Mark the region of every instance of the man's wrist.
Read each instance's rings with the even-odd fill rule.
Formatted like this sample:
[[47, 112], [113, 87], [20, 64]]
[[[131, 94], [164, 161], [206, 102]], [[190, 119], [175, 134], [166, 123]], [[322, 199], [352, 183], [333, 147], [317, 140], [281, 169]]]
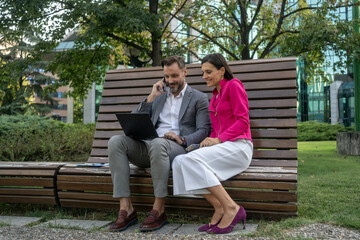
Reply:
[[154, 101], [155, 97], [154, 96], [150, 94], [146, 99], [146, 101], [144, 102], [150, 103]]
[[179, 145], [186, 146], [187, 144], [186, 143], [186, 139], [184, 137], [180, 136], [181, 144]]

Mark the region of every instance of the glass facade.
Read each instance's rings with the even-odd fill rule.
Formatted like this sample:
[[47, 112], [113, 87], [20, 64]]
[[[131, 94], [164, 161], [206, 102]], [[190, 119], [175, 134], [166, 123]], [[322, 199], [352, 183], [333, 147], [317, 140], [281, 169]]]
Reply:
[[338, 91], [339, 114], [340, 123], [341, 123], [345, 126], [350, 126], [354, 124], [355, 116], [355, 107], [354, 82], [343, 82], [341, 86]]
[[305, 81], [305, 77], [304, 68], [307, 65], [302, 62], [298, 61], [298, 99], [299, 103], [298, 110], [298, 121], [314, 121], [325, 122], [330, 123], [330, 119], [331, 115], [330, 110], [330, 86], [319, 79], [319, 80], [309, 86]]
[[[330, 88], [330, 84], [324, 82], [320, 77], [312, 84], [307, 84], [305, 81], [305, 74], [304, 70], [306, 66], [306, 63], [298, 62], [298, 115], [298, 121], [310, 121], [315, 120], [321, 122], [325, 122], [330, 123], [331, 114], [330, 107], [331, 103]], [[354, 88], [353, 83], [349, 85], [344, 82], [341, 86], [338, 92], [338, 99], [339, 123], [343, 123], [346, 127], [354, 124]], [[336, 75], [340, 74], [343, 72], [350, 76], [351, 74], [351, 69], [339, 69], [333, 70], [334, 63], [340, 61], [340, 60], [331, 49], [326, 52], [326, 58], [323, 66], [321, 66], [325, 71], [330, 81], [334, 81]], [[352, 7], [341, 7], [336, 10], [337, 15], [343, 20], [352, 20]], [[318, 6], [319, 2], [318, 0], [308, 0], [309, 7], [314, 7]]]

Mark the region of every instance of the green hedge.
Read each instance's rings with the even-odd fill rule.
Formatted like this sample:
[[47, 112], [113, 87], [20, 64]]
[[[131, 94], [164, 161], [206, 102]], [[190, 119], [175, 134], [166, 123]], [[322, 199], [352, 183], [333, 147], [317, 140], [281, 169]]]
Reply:
[[90, 153], [95, 128], [95, 124], [68, 124], [58, 121], [53, 120], [47, 117], [33, 116], [25, 116], [19, 115], [15, 116], [3, 115], [0, 118], [0, 161], [76, 161], [86, 161]]
[[344, 127], [343, 125], [337, 124], [334, 125], [326, 123], [321, 123], [314, 121], [310, 121], [306, 122], [301, 122], [297, 124], [298, 134], [298, 141], [319, 141], [336, 140], [336, 132], [354, 131], [354, 127]]

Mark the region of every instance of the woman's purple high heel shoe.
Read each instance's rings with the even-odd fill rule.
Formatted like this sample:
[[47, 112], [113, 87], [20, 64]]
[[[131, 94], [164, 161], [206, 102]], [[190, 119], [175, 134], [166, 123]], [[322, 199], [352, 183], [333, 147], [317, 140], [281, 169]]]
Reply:
[[220, 222], [222, 218], [220, 218], [220, 220], [215, 224], [206, 224], [198, 228], [199, 233], [200, 232], [207, 231], [213, 227], [218, 225]]
[[237, 213], [234, 218], [232, 222], [228, 227], [224, 228], [219, 228], [217, 225], [207, 230], [207, 233], [220, 234], [225, 234], [231, 232], [235, 225], [242, 220], [243, 222], [244, 227], [242, 228], [245, 229], [246, 227], [246, 212], [244, 208], [242, 207], [241, 206], [239, 210]]

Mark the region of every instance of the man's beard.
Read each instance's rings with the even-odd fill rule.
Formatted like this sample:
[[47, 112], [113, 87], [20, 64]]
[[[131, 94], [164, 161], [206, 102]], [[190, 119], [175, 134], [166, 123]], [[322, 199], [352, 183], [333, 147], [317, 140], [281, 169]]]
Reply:
[[183, 88], [184, 84], [184, 82], [180, 83], [177, 83], [175, 87], [171, 87], [173, 86], [173, 84], [169, 85], [170, 91], [172, 93], [176, 93], [178, 90]]

